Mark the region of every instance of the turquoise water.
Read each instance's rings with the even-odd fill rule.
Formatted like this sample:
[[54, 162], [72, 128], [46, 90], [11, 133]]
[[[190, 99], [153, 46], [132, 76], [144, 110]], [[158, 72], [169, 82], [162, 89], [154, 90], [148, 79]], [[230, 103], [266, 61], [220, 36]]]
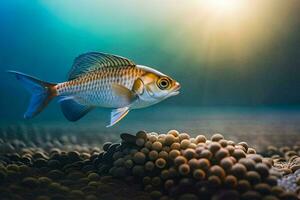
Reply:
[[[279, 2], [269, 1], [248, 3], [240, 7], [232, 16], [228, 13], [221, 17], [217, 17], [216, 8], [210, 8], [205, 2], [191, 1], [180, 2], [176, 1], [144, 1], [132, 0], [124, 2], [98, 1], [36, 1], [12, 1], [0, 2], [0, 95], [0, 122], [2, 126], [17, 124], [36, 124], [84, 127], [91, 126], [108, 133], [114, 132], [133, 131], [140, 129], [163, 131], [173, 128], [194, 133], [202, 131], [214, 131], [238, 133], [238, 130], [254, 132], [256, 126], [261, 125], [263, 132], [274, 132], [274, 130], [266, 127], [276, 127], [283, 132], [297, 132], [298, 128], [300, 93], [300, 73], [299, 68], [300, 48], [299, 43], [300, 25], [298, 9], [300, 5], [299, 1]], [[110, 109], [99, 109], [93, 112], [77, 123], [68, 122], [62, 115], [58, 104], [53, 102], [36, 118], [26, 121], [22, 117], [29, 100], [29, 95], [16, 80], [4, 71], [8, 69], [20, 71], [54, 83], [64, 81], [75, 57], [89, 51], [98, 51], [116, 54], [132, 59], [137, 63], [153, 67], [173, 77], [181, 83], [182, 87], [180, 95], [169, 99], [157, 105], [141, 110], [132, 111], [120, 124], [110, 129], [104, 127], [109, 122]], [[232, 17], [242, 13], [242, 17]]]

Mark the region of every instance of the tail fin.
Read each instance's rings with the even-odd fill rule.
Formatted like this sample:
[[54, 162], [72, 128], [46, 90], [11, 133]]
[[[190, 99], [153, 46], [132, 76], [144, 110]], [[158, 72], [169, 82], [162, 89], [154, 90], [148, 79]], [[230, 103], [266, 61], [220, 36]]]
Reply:
[[51, 99], [57, 95], [57, 93], [54, 86], [56, 85], [56, 84], [44, 82], [28, 75], [19, 72], [13, 71], [7, 71], [10, 73], [14, 74], [16, 77], [22, 84], [31, 94], [31, 99], [29, 105], [26, 112], [25, 111], [24, 117], [25, 119], [32, 118], [41, 112], [48, 104], [51, 100]]

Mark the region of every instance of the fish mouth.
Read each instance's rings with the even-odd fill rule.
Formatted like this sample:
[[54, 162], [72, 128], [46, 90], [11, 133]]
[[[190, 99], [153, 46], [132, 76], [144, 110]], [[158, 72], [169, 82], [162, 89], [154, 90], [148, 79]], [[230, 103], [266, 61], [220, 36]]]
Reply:
[[179, 94], [181, 92], [179, 91], [173, 91], [170, 96], [175, 96]]
[[181, 85], [177, 82], [176, 81], [174, 88], [170, 94], [170, 96], [175, 96], [179, 94], [180, 93], [179, 89], [180, 91]]

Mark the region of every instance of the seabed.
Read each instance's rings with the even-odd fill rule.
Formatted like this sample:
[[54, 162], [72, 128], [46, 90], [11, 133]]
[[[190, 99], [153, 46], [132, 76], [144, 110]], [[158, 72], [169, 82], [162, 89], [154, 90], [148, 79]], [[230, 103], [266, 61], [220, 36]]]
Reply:
[[[211, 133], [191, 134], [174, 130], [158, 133], [147, 131], [140, 131], [136, 133], [96, 134], [88, 134], [86, 129], [64, 129], [17, 125], [3, 128], [0, 134], [0, 189], [1, 199], [35, 199], [39, 200], [56, 199], [111, 199], [218, 199], [260, 199], [269, 200], [283, 199], [290, 200], [299, 198], [300, 185], [300, 144], [295, 140], [289, 139], [289, 146], [281, 145], [279, 134], [274, 136], [258, 134], [249, 136], [247, 141], [236, 140], [236, 135], [226, 135], [226, 137], [219, 133]], [[255, 147], [250, 144], [257, 144], [257, 140], [267, 141], [276, 145], [270, 145]], [[238, 136], [243, 138], [243, 133]]]

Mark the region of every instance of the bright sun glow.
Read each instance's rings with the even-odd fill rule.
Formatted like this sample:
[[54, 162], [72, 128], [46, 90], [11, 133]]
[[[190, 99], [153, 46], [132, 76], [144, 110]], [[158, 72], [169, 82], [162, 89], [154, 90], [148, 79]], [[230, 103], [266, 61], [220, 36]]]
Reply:
[[204, 5], [210, 12], [215, 13], [221, 15], [233, 14], [237, 12], [241, 9], [241, 6], [243, 2], [243, 0], [210, 0], [202, 2], [206, 5]]
[[[218, 66], [223, 67], [224, 62], [229, 62], [233, 61], [243, 66], [243, 63], [250, 58], [258, 55], [257, 49], [261, 48], [266, 48], [272, 46], [279, 32], [270, 30], [283, 30], [286, 26], [290, 27], [290, 25], [283, 25], [288, 17], [288, 13], [282, 13], [278, 16], [277, 12], [282, 12], [281, 7], [273, 5], [273, 0], [202, 0], [186, 1], [170, 0], [163, 4], [160, 0], [148, 1], [133, 0], [127, 1], [107, 1], [91, 0], [87, 2], [84, 0], [79, 0], [82, 4], [74, 4], [74, 0], [65, 0], [63, 1], [41, 1], [49, 11], [58, 17], [60, 20], [76, 30], [87, 32], [92, 36], [99, 39], [99, 45], [105, 38], [114, 38], [113, 45], [127, 45], [131, 44], [131, 40], [138, 35], [142, 35], [146, 46], [153, 39], [158, 40], [161, 36], [152, 33], [162, 33], [161, 48], [167, 52], [173, 52], [176, 56], [178, 53], [175, 47], [180, 46], [182, 52], [188, 52], [189, 58], [214, 67]], [[113, 12], [114, 7], [123, 7], [118, 13]], [[186, 58], [186, 54], [182, 53], [182, 57]], [[273, 24], [277, 26], [272, 29]]]

